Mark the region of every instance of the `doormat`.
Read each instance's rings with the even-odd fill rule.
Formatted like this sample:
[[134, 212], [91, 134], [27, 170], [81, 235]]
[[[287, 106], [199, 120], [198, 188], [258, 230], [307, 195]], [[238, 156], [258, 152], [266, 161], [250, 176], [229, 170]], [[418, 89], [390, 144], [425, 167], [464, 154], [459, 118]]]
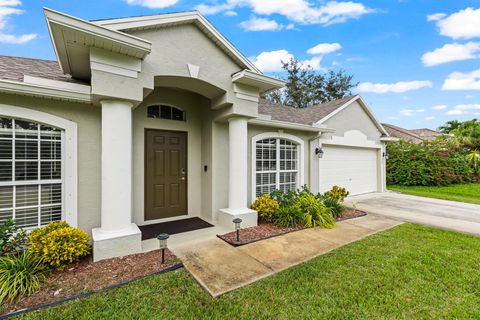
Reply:
[[155, 238], [161, 233], [166, 233], [170, 235], [175, 234], [202, 229], [210, 227], [213, 227], [213, 225], [197, 217], [190, 218], [184, 219], [161, 223], [142, 226], [138, 226], [142, 233], [142, 240], [145, 240]]

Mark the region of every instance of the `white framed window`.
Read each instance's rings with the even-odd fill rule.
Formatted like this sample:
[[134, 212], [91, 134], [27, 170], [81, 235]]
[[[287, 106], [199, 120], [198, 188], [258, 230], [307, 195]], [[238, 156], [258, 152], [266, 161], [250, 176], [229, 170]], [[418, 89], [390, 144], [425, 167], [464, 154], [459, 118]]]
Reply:
[[303, 141], [295, 136], [282, 133], [266, 133], [257, 136], [252, 139], [252, 155], [253, 159], [252, 174], [252, 200], [263, 194], [269, 193], [276, 189], [284, 191], [293, 190], [297, 189], [303, 183], [302, 160]]
[[58, 221], [62, 220], [63, 204], [63, 163], [62, 159], [63, 151], [63, 131], [54, 127], [35, 122], [12, 118], [0, 117], [0, 223], [4, 222], [9, 218], [13, 218], [19, 227], [28, 228], [41, 226], [53, 221]]
[[15, 219], [20, 227], [31, 228], [46, 224], [51, 221], [64, 220], [74, 227], [78, 227], [77, 189], [78, 166], [77, 149], [78, 145], [77, 136], [77, 124], [72, 121], [47, 113], [31, 109], [9, 105], [0, 104], [0, 223], [11, 217]]

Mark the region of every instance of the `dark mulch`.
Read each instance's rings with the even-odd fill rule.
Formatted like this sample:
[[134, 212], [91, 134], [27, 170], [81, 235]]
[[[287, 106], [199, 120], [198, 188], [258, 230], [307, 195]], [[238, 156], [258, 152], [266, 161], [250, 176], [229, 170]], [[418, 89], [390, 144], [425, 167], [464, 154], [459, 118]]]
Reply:
[[211, 227], [213, 227], [213, 225], [197, 217], [192, 217], [194, 218], [190, 218], [149, 225], [139, 226], [142, 233], [142, 240], [150, 239], [155, 238], [162, 233], [166, 233], [170, 235]]
[[341, 217], [335, 219], [336, 223], [337, 222], [350, 219], [359, 217], [366, 216], [367, 214], [366, 212], [354, 209], [348, 208], [346, 208], [343, 213]]
[[10, 313], [15, 311], [61, 300], [80, 294], [97, 290], [114, 285], [140, 278], [160, 271], [179, 261], [176, 256], [167, 249], [165, 253], [165, 264], [161, 264], [160, 257], [160, 250], [158, 250], [116, 258], [108, 259], [93, 263], [91, 256], [86, 257], [77, 263], [71, 265], [62, 270], [57, 270], [50, 273], [43, 282], [41, 289], [35, 293], [26, 297], [22, 297], [14, 302], [1, 306], [0, 310], [0, 314]]
[[[221, 239], [234, 246], [239, 246], [265, 239], [296, 231], [301, 230], [305, 228], [302, 224], [295, 227], [283, 228], [272, 223], [262, 223], [257, 226], [243, 229], [240, 230], [240, 241], [237, 241], [237, 237], [236, 232], [232, 232], [221, 235], [216, 235]], [[358, 210], [348, 208], [344, 210], [342, 217], [336, 218], [335, 221], [341, 221], [359, 217], [367, 215], [365, 212]]]

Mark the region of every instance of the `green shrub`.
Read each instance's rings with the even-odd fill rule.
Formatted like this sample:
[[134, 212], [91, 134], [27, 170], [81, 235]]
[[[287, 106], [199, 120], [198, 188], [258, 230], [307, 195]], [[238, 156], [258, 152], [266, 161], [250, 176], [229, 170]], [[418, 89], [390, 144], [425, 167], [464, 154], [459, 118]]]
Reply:
[[387, 151], [389, 155], [387, 162], [387, 184], [410, 185], [421, 185], [426, 186], [433, 185], [448, 185], [458, 183], [467, 183], [473, 181], [474, 178], [473, 171], [466, 158], [467, 150], [448, 140], [439, 139], [429, 142], [423, 142], [419, 144], [415, 144], [402, 141], [387, 144]]
[[0, 228], [0, 255], [4, 255], [17, 254], [25, 250], [27, 241], [27, 236], [25, 231], [17, 227], [15, 223], [12, 219], [8, 219]]
[[306, 184], [300, 188], [301, 189], [284, 191], [276, 189], [270, 193], [270, 196], [274, 199], [279, 203], [280, 207], [284, 206], [288, 206], [292, 204], [297, 198], [303, 194], [312, 194]]
[[275, 213], [279, 207], [279, 203], [268, 194], [266, 194], [257, 198], [250, 208], [258, 212], [258, 219], [263, 222], [273, 222]]
[[41, 281], [44, 276], [44, 263], [30, 252], [25, 251], [20, 254], [0, 257], [0, 303], [6, 301], [13, 301], [16, 297], [34, 293], [36, 291], [40, 288]]
[[332, 215], [331, 210], [326, 207], [322, 202], [322, 201], [312, 194], [303, 194], [296, 199], [294, 203], [299, 207], [299, 209], [303, 214], [303, 223], [305, 227], [321, 227], [330, 228], [334, 226], [335, 222]]
[[294, 227], [303, 223], [304, 219], [304, 215], [301, 209], [297, 204], [291, 204], [287, 206], [283, 206], [278, 209], [276, 213], [274, 222], [275, 224], [285, 228]]
[[340, 201], [334, 198], [326, 197], [325, 197], [320, 201], [331, 211], [333, 218], [337, 218], [341, 217], [345, 209], [345, 208], [340, 202]]
[[91, 249], [89, 244], [90, 240], [90, 236], [84, 231], [80, 229], [71, 227], [65, 222], [52, 222], [46, 226], [32, 231], [28, 238], [28, 241], [30, 246], [28, 250], [50, 267], [60, 269], [69, 264], [78, 261], [83, 256], [87, 255]]
[[334, 185], [331, 190], [327, 191], [324, 195], [329, 198], [335, 199], [339, 201], [339, 202], [343, 202], [345, 198], [346, 197], [350, 194], [349, 193], [345, 188], [338, 186]]

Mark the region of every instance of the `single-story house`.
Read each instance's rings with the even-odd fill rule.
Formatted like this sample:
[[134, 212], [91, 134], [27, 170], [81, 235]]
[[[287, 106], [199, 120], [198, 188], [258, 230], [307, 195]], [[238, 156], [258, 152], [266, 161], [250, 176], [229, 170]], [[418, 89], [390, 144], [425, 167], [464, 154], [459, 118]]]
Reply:
[[197, 11], [114, 19], [89, 21], [45, 8], [46, 20], [58, 62], [2, 56], [0, 62], [0, 222], [12, 217], [23, 228], [34, 228], [52, 221], [64, 220], [73, 226], [83, 228], [92, 234], [95, 260], [140, 252], [142, 247], [140, 226], [197, 216], [213, 224], [231, 226], [233, 217], [242, 217], [244, 226], [257, 225], [257, 213], [248, 207], [257, 196], [278, 189], [286, 190], [308, 185], [313, 192], [323, 192], [335, 185], [345, 186], [352, 194], [385, 191], [385, 143], [390, 137], [361, 96], [353, 96], [306, 109], [294, 109], [259, 99], [262, 93], [283, 87], [284, 82], [263, 74]]
[[421, 129], [407, 129], [390, 124], [382, 123], [382, 125], [390, 136], [406, 141], [418, 144], [425, 141], [430, 141], [434, 140], [438, 137], [443, 135], [443, 134], [434, 130], [429, 129], [425, 128]]

